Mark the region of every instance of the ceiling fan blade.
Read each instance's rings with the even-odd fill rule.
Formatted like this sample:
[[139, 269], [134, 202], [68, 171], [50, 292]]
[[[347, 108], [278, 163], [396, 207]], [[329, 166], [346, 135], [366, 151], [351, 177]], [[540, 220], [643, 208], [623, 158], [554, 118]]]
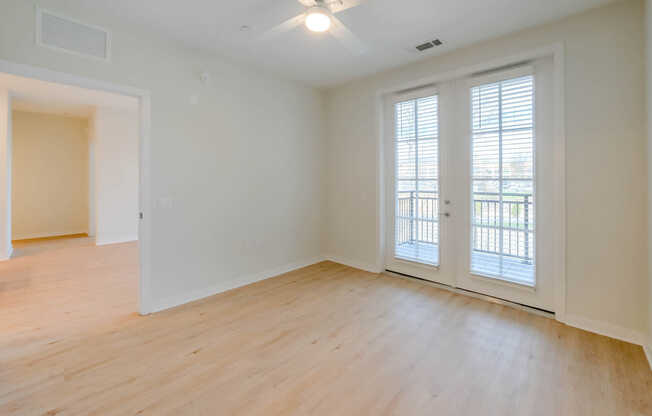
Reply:
[[267, 31], [261, 36], [261, 40], [269, 39], [282, 33], [287, 32], [303, 24], [305, 20], [305, 15], [303, 13], [292, 18], [287, 20], [279, 25], [278, 25]]
[[363, 2], [367, 0], [333, 0], [328, 3], [329, 7], [332, 13], [338, 13], [348, 9], [356, 7], [363, 3]]
[[356, 55], [362, 55], [366, 53], [368, 49], [365, 44], [346, 27], [339, 19], [332, 15], [332, 25], [330, 29], [330, 34], [343, 44], [349, 50]]
[[304, 6], [307, 7], [312, 7], [316, 5], [316, 4], [315, 0], [296, 0]]

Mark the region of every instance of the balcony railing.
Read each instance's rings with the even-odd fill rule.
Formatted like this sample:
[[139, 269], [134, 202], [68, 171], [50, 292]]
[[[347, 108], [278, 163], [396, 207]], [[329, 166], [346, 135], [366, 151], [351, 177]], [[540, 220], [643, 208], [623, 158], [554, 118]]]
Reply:
[[[533, 224], [533, 202], [531, 194], [513, 193], [503, 193], [502, 208], [502, 228], [501, 225], [500, 194], [487, 192], [475, 192], [473, 206], [473, 251], [494, 254], [501, 254], [512, 257], [518, 258], [528, 263], [532, 262], [534, 233]], [[502, 251], [501, 248], [501, 227], [502, 229]]]
[[[531, 263], [533, 259], [533, 242], [534, 238], [533, 219], [533, 202], [531, 194], [503, 193], [502, 210], [502, 253], [500, 244], [501, 216], [499, 194], [486, 192], [475, 192], [473, 203], [473, 250], [479, 252], [490, 254], [501, 254], [520, 259], [524, 262]], [[430, 196], [425, 197], [420, 193], [418, 199], [416, 191], [402, 193], [406, 196], [398, 198], [398, 209], [396, 221], [396, 242], [398, 246], [407, 243], [427, 243], [434, 244], [438, 243], [439, 198]]]
[[[396, 220], [397, 224], [396, 235], [397, 244], [414, 243], [418, 242], [434, 244], [438, 243], [438, 228], [439, 198], [430, 196], [427, 197], [422, 194], [417, 198], [417, 193], [413, 191], [403, 193], [410, 196], [398, 197], [398, 214]], [[424, 193], [427, 195], [434, 195], [431, 193]]]

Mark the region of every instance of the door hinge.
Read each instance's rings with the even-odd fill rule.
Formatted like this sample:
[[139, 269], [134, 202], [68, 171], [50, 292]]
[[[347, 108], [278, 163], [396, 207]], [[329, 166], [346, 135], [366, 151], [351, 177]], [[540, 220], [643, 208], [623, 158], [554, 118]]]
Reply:
[[139, 212], [139, 219], [142, 220], [143, 218], [143, 212]]

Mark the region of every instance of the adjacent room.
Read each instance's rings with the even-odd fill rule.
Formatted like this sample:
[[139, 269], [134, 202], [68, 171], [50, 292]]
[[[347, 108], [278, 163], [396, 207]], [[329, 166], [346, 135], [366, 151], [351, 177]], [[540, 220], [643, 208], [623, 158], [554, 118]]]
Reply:
[[114, 0], [0, 0], [0, 415], [652, 415], [652, 0], [403, 0], [265, 0], [165, 2]]
[[138, 235], [139, 139], [138, 102], [136, 98], [0, 73], [0, 84], [7, 92], [5, 104], [8, 129], [4, 140], [8, 163], [7, 216], [0, 219], [0, 228], [7, 230], [1, 269], [3, 291], [0, 306], [2, 345], [9, 348], [26, 348], [32, 342], [40, 343], [46, 334], [52, 337], [69, 336], [104, 322], [110, 322], [138, 312]]

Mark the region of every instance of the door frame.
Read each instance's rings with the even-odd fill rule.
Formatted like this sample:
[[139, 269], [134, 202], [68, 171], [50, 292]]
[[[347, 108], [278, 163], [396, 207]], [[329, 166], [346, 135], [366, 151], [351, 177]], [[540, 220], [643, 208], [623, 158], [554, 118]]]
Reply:
[[151, 96], [149, 91], [129, 86], [121, 85], [33, 66], [0, 59], [0, 72], [37, 80], [101, 91], [134, 97], [139, 100], [139, 207], [143, 217], [139, 220], [138, 235], [139, 259], [139, 288], [138, 292], [139, 314], [144, 315], [152, 313], [151, 290], [151, 235], [152, 229], [150, 196], [151, 192], [150, 149], [151, 119]]
[[391, 131], [387, 126], [387, 117], [384, 104], [388, 95], [403, 91], [428, 87], [440, 83], [479, 74], [487, 71], [505, 68], [539, 58], [552, 57], [553, 65], [553, 134], [553, 156], [554, 176], [552, 180], [555, 191], [552, 202], [553, 210], [553, 270], [555, 319], [561, 322], [566, 322], [566, 145], [565, 112], [565, 48], [563, 43], [557, 43], [547, 46], [529, 50], [513, 55], [507, 56], [441, 73], [385, 88], [378, 89], [375, 96], [377, 121], [377, 196], [377, 270], [384, 270], [385, 261], [391, 242], [387, 241], [386, 219], [388, 199], [393, 198], [387, 191], [387, 181], [391, 180], [386, 168], [385, 144]]
[[[384, 253], [383, 270], [392, 264], [401, 268], [401, 272], [436, 283], [453, 285], [452, 274], [454, 267], [449, 266], [441, 267], [442, 256], [448, 256], [452, 248], [448, 236], [450, 232], [448, 221], [443, 221], [441, 212], [439, 214], [438, 231], [438, 252], [439, 264], [423, 264], [413, 260], [398, 258], [394, 256], [395, 248], [394, 242], [395, 234], [395, 213], [396, 206], [394, 197], [396, 190], [395, 170], [396, 166], [394, 134], [394, 105], [400, 102], [418, 99], [437, 95], [439, 103], [440, 87], [433, 85], [429, 85], [407, 91], [401, 91], [385, 95], [383, 104], [385, 124], [384, 128], [388, 135], [383, 142], [385, 159], [383, 161], [386, 171], [385, 193], [389, 196], [385, 199], [385, 212], [387, 216], [385, 231], [386, 249]], [[442, 196], [446, 194], [448, 185], [447, 178], [448, 172], [446, 148], [441, 142], [442, 130], [440, 104], [438, 104], [438, 180], [440, 211], [444, 208], [441, 204]]]

